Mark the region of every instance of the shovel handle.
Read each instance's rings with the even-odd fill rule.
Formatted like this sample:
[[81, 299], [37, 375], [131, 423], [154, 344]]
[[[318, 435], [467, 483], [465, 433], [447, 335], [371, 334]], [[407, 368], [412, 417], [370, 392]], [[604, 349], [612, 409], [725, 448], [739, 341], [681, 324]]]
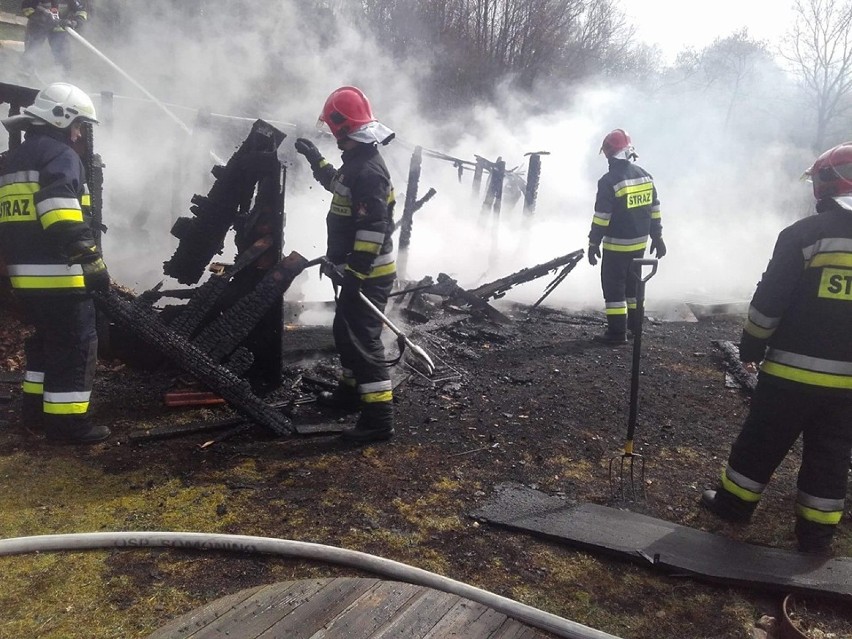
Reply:
[[[635, 258], [632, 262], [632, 273], [640, 282], [644, 283], [651, 279], [657, 271], [659, 260], [654, 258]], [[651, 271], [645, 276], [642, 275], [642, 271], [644, 266], [652, 266]]]

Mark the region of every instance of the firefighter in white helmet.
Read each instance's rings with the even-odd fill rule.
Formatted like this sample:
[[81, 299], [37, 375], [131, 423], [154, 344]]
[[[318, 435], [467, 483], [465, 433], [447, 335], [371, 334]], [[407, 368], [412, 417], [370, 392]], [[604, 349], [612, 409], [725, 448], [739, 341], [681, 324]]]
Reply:
[[601, 259], [601, 280], [606, 309], [607, 328], [604, 333], [594, 336], [594, 340], [609, 344], [622, 344], [627, 342], [627, 331], [635, 329], [637, 301], [636, 297], [637, 279], [630, 274], [632, 259], [643, 257], [650, 237], [650, 253], [661, 259], [667, 252], [662, 236], [662, 226], [659, 197], [652, 176], [634, 162], [637, 157], [629, 135], [622, 129], [616, 129], [605, 136], [600, 151], [608, 159], [609, 171], [598, 180], [593, 220], [589, 234], [588, 259], [593, 266]]
[[90, 200], [83, 163], [71, 145], [81, 137], [84, 123], [97, 123], [96, 113], [90, 97], [76, 86], [55, 82], [38, 93], [32, 105], [25, 108], [23, 114], [2, 120], [8, 130], [25, 129], [25, 142], [9, 152], [0, 175], [0, 249], [15, 296], [20, 300], [28, 322], [35, 330], [25, 343], [26, 367], [23, 389], [23, 421], [28, 430], [43, 432], [48, 440], [59, 443], [89, 443], [106, 438], [110, 433], [108, 427], [90, 423], [89, 408], [97, 355], [97, 339], [94, 303], [90, 292], [109, 288], [110, 278], [95, 240], [89, 210]]
[[740, 345], [740, 358], [747, 363], [762, 362], [749, 413], [734, 444], [717, 488], [703, 492], [702, 504], [718, 516], [735, 522], [748, 523], [775, 470], [801, 435], [803, 452], [797, 482], [795, 533], [800, 551], [819, 554], [827, 553], [844, 511], [852, 440], [852, 246], [852, 143], [844, 143], [823, 153], [806, 173], [813, 183], [817, 214], [797, 221], [780, 232], [770, 261], [752, 298]]

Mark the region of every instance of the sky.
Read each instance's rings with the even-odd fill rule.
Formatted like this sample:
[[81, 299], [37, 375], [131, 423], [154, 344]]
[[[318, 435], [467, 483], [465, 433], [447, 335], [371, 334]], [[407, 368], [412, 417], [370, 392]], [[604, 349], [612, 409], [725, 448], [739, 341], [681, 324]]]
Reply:
[[659, 46], [668, 63], [674, 61], [678, 53], [689, 46], [698, 50], [710, 44], [717, 38], [723, 38], [746, 27], [753, 38], [771, 43], [778, 40], [791, 25], [793, 18], [790, 0], [716, 0], [712, 2], [686, 2], [674, 0], [622, 0], [622, 8], [635, 28], [637, 37], [642, 41]]

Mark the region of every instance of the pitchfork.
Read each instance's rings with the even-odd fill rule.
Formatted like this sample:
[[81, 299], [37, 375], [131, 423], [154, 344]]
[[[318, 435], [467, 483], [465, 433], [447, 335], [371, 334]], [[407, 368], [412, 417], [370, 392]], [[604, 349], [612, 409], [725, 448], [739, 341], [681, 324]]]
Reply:
[[[632, 364], [629, 414], [627, 436], [622, 455], [611, 458], [609, 466], [609, 479], [611, 492], [613, 499], [634, 500], [637, 494], [635, 483], [637, 459], [641, 493], [644, 498], [644, 457], [634, 452], [634, 435], [638, 410], [638, 396], [642, 330], [644, 315], [645, 284], [657, 272], [658, 260], [634, 258], [631, 265], [630, 276], [636, 278], [636, 320], [633, 328], [634, 336]], [[645, 276], [642, 272], [644, 266], [651, 266], [651, 271]], [[616, 483], [614, 471], [618, 463], [618, 480]], [[624, 489], [629, 485], [629, 490]]]

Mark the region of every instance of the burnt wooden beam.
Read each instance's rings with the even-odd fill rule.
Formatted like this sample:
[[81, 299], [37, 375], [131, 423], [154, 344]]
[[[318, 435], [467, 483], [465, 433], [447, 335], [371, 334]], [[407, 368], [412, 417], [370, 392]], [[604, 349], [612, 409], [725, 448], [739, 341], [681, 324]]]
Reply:
[[713, 340], [713, 344], [723, 352], [725, 367], [726, 370], [742, 388], [750, 393], [755, 390], [757, 383], [757, 375], [746, 369], [743, 363], [740, 359], [739, 346], [732, 341], [718, 340]]

